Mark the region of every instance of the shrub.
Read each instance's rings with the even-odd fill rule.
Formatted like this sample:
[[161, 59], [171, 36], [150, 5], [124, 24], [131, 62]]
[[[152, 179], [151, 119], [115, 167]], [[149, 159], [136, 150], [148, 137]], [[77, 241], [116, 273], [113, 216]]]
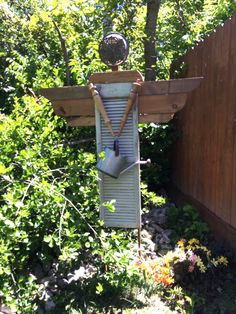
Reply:
[[[10, 116], [0, 115], [0, 187], [2, 196], [0, 202], [0, 247], [1, 251], [0, 260], [0, 285], [2, 301], [14, 307], [21, 313], [35, 312], [39, 303], [64, 307], [71, 303], [81, 303], [76, 296], [77, 291], [88, 291], [87, 287], [93, 288], [93, 293], [87, 294], [88, 299], [97, 293], [103, 295], [113, 288], [118, 299], [121, 292], [128, 289], [128, 284], [133, 276], [133, 272], [129, 265], [135, 253], [135, 249], [132, 243], [132, 232], [125, 232], [121, 230], [108, 230], [104, 231], [103, 224], [99, 219], [99, 199], [97, 189], [97, 171], [95, 167], [95, 155], [80, 148], [66, 146], [61, 144], [67, 139], [65, 123], [59, 118], [54, 116], [49, 104], [45, 99], [25, 96], [20, 100], [15, 98], [15, 108]], [[52, 289], [56, 290], [55, 295], [48, 295], [48, 288], [35, 269], [39, 268], [43, 269], [43, 276], [54, 276], [56, 281]], [[66, 289], [56, 288], [59, 279], [68, 280], [69, 273], [77, 279], [70, 283]], [[83, 268], [87, 269], [85, 274], [79, 275]], [[91, 266], [93, 271], [89, 273]]]
[[209, 229], [206, 223], [202, 221], [198, 212], [194, 206], [187, 204], [182, 207], [178, 207], [174, 206], [169, 207], [167, 211], [167, 223], [169, 228], [174, 230], [171, 235], [173, 243], [175, 243], [182, 238], [189, 240], [192, 238], [196, 238], [202, 241], [207, 241], [207, 236]]

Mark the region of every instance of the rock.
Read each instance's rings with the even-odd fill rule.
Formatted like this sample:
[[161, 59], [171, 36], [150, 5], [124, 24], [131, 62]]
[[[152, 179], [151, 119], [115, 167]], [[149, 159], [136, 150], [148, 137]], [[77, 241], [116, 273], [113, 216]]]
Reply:
[[166, 234], [164, 230], [162, 233], [162, 237], [160, 241], [160, 243], [170, 243], [170, 239], [169, 238]]
[[160, 213], [161, 214], [165, 216], [167, 216], [166, 210], [167, 212], [167, 207], [162, 207]]
[[36, 311], [37, 314], [44, 314], [44, 309], [40, 306], [39, 305]]
[[55, 304], [52, 300], [48, 300], [47, 302], [46, 300], [45, 307], [45, 311], [48, 312], [54, 309], [56, 305]]
[[70, 283], [74, 281], [77, 281], [82, 278], [86, 278], [85, 268], [82, 265], [77, 271], [76, 269], [73, 273], [69, 273], [67, 276], [68, 282]]
[[142, 239], [151, 239], [152, 237], [152, 235], [146, 230], [144, 228], [141, 232], [141, 235]]
[[162, 234], [158, 233], [158, 235], [157, 233], [154, 239], [155, 244], [156, 243], [160, 243], [160, 241], [162, 238]]
[[155, 232], [155, 228], [154, 228], [150, 226], [146, 226], [146, 231], [147, 229], [149, 233], [150, 232], [152, 234], [156, 233]]
[[155, 243], [154, 250], [155, 252], [159, 251], [160, 247], [159, 243]]
[[165, 215], [163, 214], [159, 214], [161, 215], [156, 216], [156, 222], [158, 222], [158, 224], [163, 225], [165, 224], [167, 219]]
[[148, 238], [144, 239], [143, 240], [144, 243], [143, 244], [144, 247], [143, 248], [145, 251], [150, 250], [148, 251], [153, 252], [155, 247], [155, 243], [150, 239], [146, 239]]
[[88, 265], [86, 268], [86, 271], [87, 277], [91, 277], [93, 274], [97, 272], [97, 268], [92, 265]]
[[1, 305], [0, 308], [0, 314], [16, 314], [16, 311], [14, 311], [4, 305]]
[[150, 211], [150, 215], [154, 216], [155, 218], [155, 216], [160, 214], [162, 210], [163, 209], [159, 208], [153, 207]]
[[165, 237], [162, 237], [159, 242], [161, 245], [164, 244], [169, 244], [170, 243], [170, 239]]
[[63, 278], [62, 278], [58, 280], [58, 286], [62, 289], [63, 289], [69, 285], [69, 283], [67, 279]]
[[164, 245], [161, 245], [161, 250], [163, 250], [168, 251], [173, 249], [171, 245], [166, 244], [162, 244]]
[[158, 225], [154, 223], [152, 223], [151, 226], [152, 227], [154, 228], [156, 232], [161, 233], [165, 230]]
[[42, 294], [42, 298], [41, 299], [47, 300], [52, 299], [50, 298], [54, 295], [53, 294], [49, 289], [45, 289]]
[[[174, 249], [170, 243], [170, 235], [172, 234], [172, 230], [168, 229], [164, 229], [167, 221], [167, 211], [170, 205], [169, 203], [161, 208], [154, 208], [154, 207], [150, 209], [149, 213], [145, 213], [143, 222], [144, 228], [147, 232], [142, 231], [141, 236], [142, 234], [142, 240], [144, 247], [145, 252], [148, 256], [149, 253], [152, 254], [155, 252], [162, 255], [167, 253], [167, 251]], [[149, 239], [151, 235], [151, 241]], [[148, 224], [144, 223], [148, 222]]]
[[52, 276], [48, 276], [41, 279], [40, 283], [44, 285], [44, 286], [48, 286], [50, 282], [50, 284], [52, 284], [56, 283], [56, 276], [54, 275], [50, 275]]
[[165, 234], [169, 237], [172, 233], [173, 231], [170, 229], [166, 229], [165, 232]]
[[44, 277], [46, 278], [43, 278], [41, 282], [44, 286], [46, 289], [49, 285], [49, 280], [45, 279], [49, 277]]
[[50, 290], [54, 295], [58, 293], [59, 289], [57, 285], [56, 285], [52, 287], [50, 287]]

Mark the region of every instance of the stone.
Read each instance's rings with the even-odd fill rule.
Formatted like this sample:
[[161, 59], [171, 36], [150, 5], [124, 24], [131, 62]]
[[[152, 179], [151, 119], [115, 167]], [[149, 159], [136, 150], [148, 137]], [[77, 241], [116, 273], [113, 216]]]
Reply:
[[39, 305], [36, 311], [37, 314], [44, 314], [45, 313], [43, 308], [40, 306]]
[[155, 232], [155, 228], [154, 228], [150, 226], [146, 226], [146, 231], [147, 229], [149, 233], [150, 232], [152, 234], [156, 233]]
[[45, 288], [49, 286], [49, 280], [45, 279], [47, 278], [49, 277], [46, 277], [46, 278], [42, 278], [44, 279], [40, 282], [44, 285]]
[[170, 240], [165, 231], [164, 230], [162, 234], [162, 238], [164, 242], [165, 243], [170, 243]]
[[58, 286], [62, 289], [63, 289], [69, 285], [69, 283], [67, 279], [63, 278], [62, 278], [58, 280]]
[[17, 312], [12, 310], [6, 306], [2, 304], [0, 307], [0, 314], [17, 314], [15, 313]]
[[165, 230], [157, 224], [153, 223], [152, 222], [151, 227], [153, 227], [154, 228], [156, 232], [161, 233]]
[[156, 222], [158, 222], [158, 224], [163, 225], [165, 224], [167, 219], [165, 215], [163, 214], [161, 214], [156, 217]]
[[161, 244], [169, 244], [170, 243], [170, 239], [167, 237], [162, 236], [162, 237], [159, 242]]
[[97, 268], [92, 265], [87, 265], [86, 269], [86, 273], [88, 279], [90, 277], [97, 272]]
[[53, 294], [49, 289], [45, 289], [42, 294], [42, 299], [47, 300], [49, 300], [53, 295]]
[[144, 239], [143, 242], [144, 242], [143, 245], [143, 249], [144, 251], [148, 251], [153, 252], [155, 247], [155, 244], [152, 240], [148, 239]]
[[47, 302], [46, 300], [45, 307], [45, 311], [47, 312], [52, 311], [55, 307], [56, 306], [54, 302], [52, 300], [48, 300]]
[[162, 234], [158, 233], [157, 233], [154, 240], [155, 243], [159, 243], [162, 238]]
[[85, 267], [81, 266], [80, 268], [76, 270], [72, 273], [69, 273], [67, 276], [68, 282], [71, 283], [73, 281], [77, 281], [82, 278], [86, 278]]
[[147, 239], [145, 238], [150, 239], [152, 238], [152, 236], [147, 230], [143, 229], [141, 232], [141, 235], [142, 239]]
[[171, 235], [173, 231], [170, 229], [165, 229], [165, 233], [168, 237], [171, 236]]
[[159, 251], [160, 248], [159, 243], [155, 243], [154, 251], [156, 252]]

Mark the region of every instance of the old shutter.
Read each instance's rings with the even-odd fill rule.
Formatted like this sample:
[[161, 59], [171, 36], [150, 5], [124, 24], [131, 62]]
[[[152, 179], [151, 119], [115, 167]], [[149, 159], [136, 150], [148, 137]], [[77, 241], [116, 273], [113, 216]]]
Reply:
[[[101, 204], [116, 199], [116, 210], [114, 213], [109, 211], [101, 205], [100, 214], [101, 219], [104, 220], [106, 227], [140, 228], [140, 169], [138, 164], [137, 164], [118, 178], [119, 179], [114, 179], [104, 174], [99, 172], [99, 188], [101, 200]], [[132, 85], [131, 83], [114, 83], [112, 84], [103, 84], [97, 85], [97, 87], [103, 100], [104, 105], [108, 115], [112, 122], [114, 131], [117, 132], [125, 109]], [[130, 161], [135, 161], [139, 160], [139, 147], [138, 124], [138, 119], [137, 104], [135, 104], [133, 109], [130, 114], [126, 125], [119, 139], [120, 149], [121, 154], [128, 157]], [[98, 110], [96, 110], [96, 128], [97, 150], [98, 153], [102, 151], [105, 146], [112, 148], [114, 139], [107, 128], [106, 128]]]

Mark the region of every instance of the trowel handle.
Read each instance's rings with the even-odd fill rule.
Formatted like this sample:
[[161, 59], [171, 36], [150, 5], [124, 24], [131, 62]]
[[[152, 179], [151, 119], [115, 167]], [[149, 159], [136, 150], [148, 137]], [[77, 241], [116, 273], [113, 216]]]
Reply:
[[107, 115], [104, 105], [99, 93], [96, 88], [96, 86], [92, 83], [90, 83], [89, 86], [90, 91], [91, 91], [94, 102], [97, 108], [101, 114], [105, 124], [110, 131], [113, 137], [115, 137], [115, 134], [112, 128], [112, 124], [111, 121]]
[[139, 88], [141, 87], [140, 80], [141, 79], [136, 79], [138, 80], [134, 83], [133, 84], [132, 89], [128, 98], [127, 106], [126, 107], [123, 117], [122, 116], [120, 127], [117, 136], [120, 136], [125, 125], [128, 119], [128, 116], [135, 102]]

